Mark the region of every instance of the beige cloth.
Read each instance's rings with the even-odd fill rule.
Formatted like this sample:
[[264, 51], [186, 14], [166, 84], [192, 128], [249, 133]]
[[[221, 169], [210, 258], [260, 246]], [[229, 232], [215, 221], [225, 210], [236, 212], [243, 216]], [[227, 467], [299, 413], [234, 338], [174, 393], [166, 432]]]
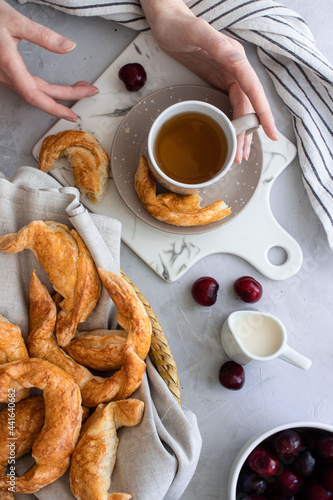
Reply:
[[[201, 438], [195, 415], [189, 411], [183, 411], [148, 358], [147, 371], [141, 386], [133, 396], [145, 402], [145, 412], [143, 422], [138, 427], [121, 429], [117, 432], [120, 439], [116, 466], [112, 476], [111, 492], [126, 492], [133, 495], [133, 500], [177, 500], [186, 488], [195, 470], [201, 449]], [[72, 188], [63, 188], [51, 176], [31, 167], [20, 167], [11, 180], [4, 179], [0, 171], [0, 235], [15, 232], [33, 220], [54, 220], [74, 227], [84, 239], [98, 266], [110, 271], [120, 272], [120, 246], [121, 226], [119, 222], [111, 218], [89, 213], [80, 202], [78, 189]], [[10, 321], [20, 327], [26, 339], [28, 331], [29, 286], [31, 273], [35, 268], [43, 283], [52, 291], [51, 284], [32, 252], [26, 250], [18, 254], [0, 253], [1, 284], [0, 291], [0, 313]], [[96, 309], [81, 327], [86, 329], [103, 328], [115, 326], [115, 308], [107, 294], [103, 292]], [[33, 495], [16, 495], [16, 499], [69, 500], [74, 498], [70, 491], [68, 474]], [[32, 462], [29, 455], [17, 461], [17, 474], [21, 475]]]

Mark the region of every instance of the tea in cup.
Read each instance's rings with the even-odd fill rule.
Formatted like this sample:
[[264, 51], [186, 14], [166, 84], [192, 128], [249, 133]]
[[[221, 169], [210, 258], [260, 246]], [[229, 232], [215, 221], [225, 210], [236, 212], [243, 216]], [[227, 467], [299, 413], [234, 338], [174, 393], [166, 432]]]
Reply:
[[309, 369], [313, 362], [287, 345], [287, 332], [285, 327], [279, 319], [271, 314], [258, 311], [248, 310], [242, 310], [231, 313], [223, 325], [221, 335], [221, 339], [222, 345], [226, 353], [231, 359], [243, 366], [252, 360], [261, 361], [268, 361], [277, 358], [277, 357], [295, 366], [305, 370]]
[[156, 180], [164, 187], [176, 193], [183, 194], [196, 193], [199, 189], [203, 189], [220, 180], [227, 172], [233, 163], [236, 152], [237, 142], [237, 135], [242, 132], [251, 133], [259, 127], [259, 119], [255, 113], [250, 113], [232, 121], [218, 108], [208, 103], [200, 101], [181, 101], [167, 108], [156, 118], [148, 134], [148, 160], [149, 166]]

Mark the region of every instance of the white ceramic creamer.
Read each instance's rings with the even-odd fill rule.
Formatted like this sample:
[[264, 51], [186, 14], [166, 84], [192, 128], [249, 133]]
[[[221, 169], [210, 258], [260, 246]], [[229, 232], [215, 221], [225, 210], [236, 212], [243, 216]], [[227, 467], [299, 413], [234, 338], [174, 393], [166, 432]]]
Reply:
[[232, 312], [223, 325], [221, 335], [221, 339], [223, 347], [228, 356], [238, 363], [244, 365], [248, 363], [252, 360], [262, 361], [266, 361], [274, 359], [278, 357], [302, 369], [307, 370], [312, 364], [311, 360], [302, 355], [287, 345], [287, 332], [282, 322], [276, 317], [268, 313], [258, 311], [244, 310]]
[[266, 315], [255, 315], [247, 313], [245, 314], [240, 314], [235, 316], [234, 331], [235, 335], [244, 348], [251, 354], [261, 357], [265, 357], [273, 355], [281, 346], [283, 342], [283, 333], [279, 324], [272, 318]]

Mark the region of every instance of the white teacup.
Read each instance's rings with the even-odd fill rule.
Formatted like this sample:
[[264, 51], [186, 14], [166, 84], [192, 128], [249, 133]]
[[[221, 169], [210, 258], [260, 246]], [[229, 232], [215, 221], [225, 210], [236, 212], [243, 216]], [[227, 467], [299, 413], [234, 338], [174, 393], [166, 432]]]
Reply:
[[[181, 194], [189, 194], [194, 193], [201, 189], [207, 188], [221, 179], [226, 174], [233, 163], [236, 152], [237, 142], [237, 135], [244, 131], [247, 135], [260, 127], [258, 116], [254, 113], [250, 113], [232, 121], [218, 108], [206, 102], [193, 100], [179, 102], [167, 108], [156, 118], [151, 127], [148, 136], [148, 162], [151, 170], [156, 180], [165, 188], [173, 192]], [[156, 156], [156, 140], [159, 136], [162, 127], [172, 119], [188, 113], [196, 113], [207, 116], [215, 122], [218, 128], [222, 129], [226, 144], [221, 145], [226, 151], [223, 157], [212, 177], [207, 180], [198, 183], [175, 180], [169, 175], [165, 173]]]
[[267, 361], [272, 360], [278, 357], [297, 367], [305, 370], [309, 369], [312, 363], [311, 360], [302, 355], [287, 345], [287, 332], [285, 327], [281, 321], [276, 317], [269, 313], [250, 310], [240, 310], [230, 314], [223, 325], [221, 333], [221, 339], [222, 345], [225, 351], [230, 358], [241, 365], [245, 365], [253, 360], [260, 361]]

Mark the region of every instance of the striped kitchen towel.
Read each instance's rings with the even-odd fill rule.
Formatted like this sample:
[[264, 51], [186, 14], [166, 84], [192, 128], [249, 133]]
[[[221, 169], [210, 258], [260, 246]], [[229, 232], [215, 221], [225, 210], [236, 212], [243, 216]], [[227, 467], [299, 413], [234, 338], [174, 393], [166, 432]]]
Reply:
[[[296, 138], [300, 164], [302, 169], [304, 184], [314, 209], [325, 228], [330, 246], [333, 250], [333, 67], [317, 48], [312, 34], [301, 16], [274, 0], [193, 0], [186, 2], [196, 16], [204, 19], [216, 29], [243, 42], [250, 42], [257, 46], [260, 60], [270, 76], [278, 93], [291, 113]], [[35, 0], [44, 5], [51, 5], [68, 13], [87, 16], [96, 15], [111, 19], [137, 30], [149, 30], [138, 1], [125, 1], [100, 0], [94, 6], [94, 0]]]

